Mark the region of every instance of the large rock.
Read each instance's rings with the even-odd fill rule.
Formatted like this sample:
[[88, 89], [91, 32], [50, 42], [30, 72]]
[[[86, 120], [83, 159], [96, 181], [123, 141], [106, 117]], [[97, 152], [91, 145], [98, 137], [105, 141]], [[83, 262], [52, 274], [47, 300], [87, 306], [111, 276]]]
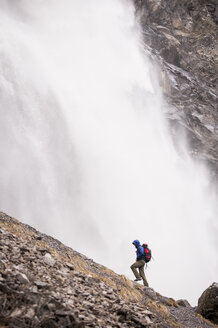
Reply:
[[213, 322], [213, 323], [218, 324], [218, 283], [213, 283], [210, 287], [205, 290], [199, 299], [198, 302], [197, 312], [201, 314], [204, 317], [208, 319]]

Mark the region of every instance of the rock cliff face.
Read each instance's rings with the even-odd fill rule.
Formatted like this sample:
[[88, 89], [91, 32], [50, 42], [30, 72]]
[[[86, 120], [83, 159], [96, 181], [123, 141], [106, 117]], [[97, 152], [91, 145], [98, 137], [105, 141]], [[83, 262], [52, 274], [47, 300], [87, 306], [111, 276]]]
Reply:
[[168, 328], [172, 327], [199, 328], [209, 328], [213, 326], [195, 313], [194, 309], [184, 300], [177, 301], [160, 295], [151, 288], [144, 287], [127, 279], [125, 276], [119, 275], [79, 253], [65, 246], [58, 241], [0, 212], [0, 328], [11, 328], [40, 327], [46, 328], [79, 327], [107, 328], [118, 327], [153, 327]]
[[179, 127], [185, 130], [189, 140], [192, 154], [198, 158], [210, 164], [213, 173], [218, 177], [218, 114], [217, 99], [218, 48], [217, 44], [218, 26], [218, 2], [215, 0], [185, 0], [181, 1], [175, 0], [134, 0], [136, 8], [136, 16], [142, 26], [145, 46], [154, 56], [160, 64], [163, 75], [162, 82], [167, 101], [173, 106], [173, 110], [168, 113], [172, 132], [176, 135]]

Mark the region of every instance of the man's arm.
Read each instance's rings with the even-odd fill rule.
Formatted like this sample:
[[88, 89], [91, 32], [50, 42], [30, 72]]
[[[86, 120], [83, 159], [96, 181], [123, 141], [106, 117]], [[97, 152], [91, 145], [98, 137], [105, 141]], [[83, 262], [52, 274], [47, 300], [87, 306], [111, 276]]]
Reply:
[[139, 246], [137, 249], [137, 259], [139, 260], [143, 258], [144, 254], [144, 250], [142, 246]]

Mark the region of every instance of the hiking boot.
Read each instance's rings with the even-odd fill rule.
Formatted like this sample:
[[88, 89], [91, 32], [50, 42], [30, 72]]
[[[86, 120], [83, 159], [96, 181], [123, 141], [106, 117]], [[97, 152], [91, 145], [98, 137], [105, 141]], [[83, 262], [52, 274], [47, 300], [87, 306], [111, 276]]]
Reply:
[[141, 278], [137, 278], [133, 281], [141, 281], [143, 279]]

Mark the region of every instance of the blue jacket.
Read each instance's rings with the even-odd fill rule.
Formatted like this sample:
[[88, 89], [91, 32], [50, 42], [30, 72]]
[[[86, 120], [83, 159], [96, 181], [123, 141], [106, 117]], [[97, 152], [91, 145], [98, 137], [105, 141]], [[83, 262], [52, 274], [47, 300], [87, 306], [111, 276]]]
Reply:
[[138, 240], [134, 240], [132, 244], [135, 245], [135, 246], [137, 250], [136, 255], [137, 253], [137, 261], [141, 260], [145, 260], [144, 252], [144, 248], [141, 246], [139, 241]]

